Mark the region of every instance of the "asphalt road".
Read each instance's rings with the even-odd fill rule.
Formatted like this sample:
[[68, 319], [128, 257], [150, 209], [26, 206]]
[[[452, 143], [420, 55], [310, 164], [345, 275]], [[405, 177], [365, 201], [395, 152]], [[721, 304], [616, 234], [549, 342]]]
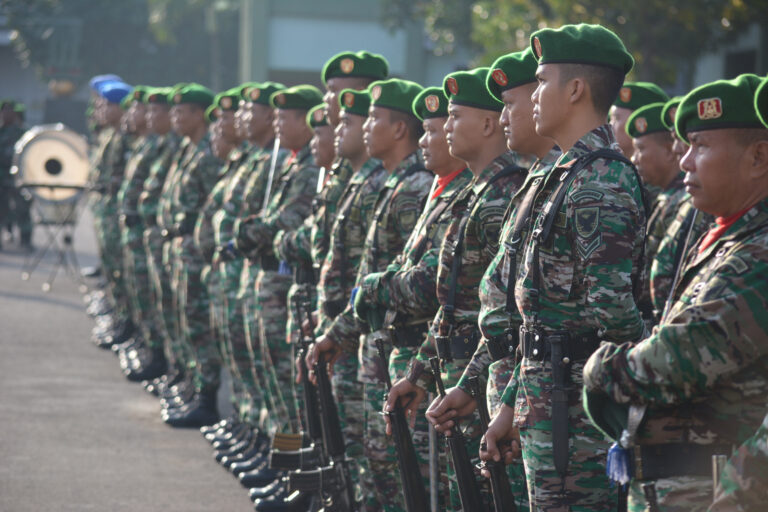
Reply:
[[[97, 349], [89, 340], [93, 322], [86, 314], [81, 292], [75, 279], [60, 273], [48, 294], [41, 290], [56, 256], [49, 253], [27, 282], [20, 279], [26, 256], [11, 242], [5, 241], [0, 257], [0, 512], [81, 511], [252, 511], [246, 490], [213, 460], [211, 448], [196, 429], [180, 430], [168, 427], [160, 421], [158, 400], [122, 377], [116, 357], [109, 351]], [[90, 220], [86, 212], [80, 222], [73, 241], [82, 266], [96, 264], [96, 249]], [[46, 230], [37, 226], [34, 239], [38, 250], [45, 244]]]

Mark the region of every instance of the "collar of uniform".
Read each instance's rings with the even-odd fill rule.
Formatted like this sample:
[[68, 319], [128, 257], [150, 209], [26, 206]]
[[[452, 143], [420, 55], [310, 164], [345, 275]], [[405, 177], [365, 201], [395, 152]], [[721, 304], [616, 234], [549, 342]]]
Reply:
[[557, 162], [556, 166], [562, 166], [574, 161], [582, 156], [600, 149], [607, 149], [620, 150], [611, 127], [607, 124], [603, 124], [581, 137], [570, 150], [561, 156]]
[[464, 168], [449, 182], [445, 186], [445, 187], [441, 193], [436, 199], [443, 200], [447, 200], [453, 197], [457, 193], [458, 193], [465, 189], [472, 180], [473, 176], [471, 172], [468, 168]]
[[[762, 200], [752, 207], [729, 228], [719, 239], [714, 242], [702, 252], [696, 256], [692, 266], [695, 266], [709, 258], [711, 254], [717, 250], [725, 243], [743, 236], [743, 231], [748, 230], [759, 225], [768, 225], [768, 198]], [[703, 239], [703, 235], [698, 241], [697, 246]]]
[[495, 158], [474, 180], [472, 186], [472, 190], [475, 195], [479, 194], [491, 178], [508, 166], [516, 164], [517, 157], [515, 153], [510, 151], [506, 151]]
[[360, 170], [355, 173], [354, 174], [349, 182], [356, 184], [360, 184], [364, 182], [374, 171], [380, 167], [381, 163], [378, 159], [373, 158], [369, 158], [362, 166]]
[[349, 182], [351, 178], [353, 172], [350, 164], [348, 160], [344, 158], [337, 158], [332, 166], [329, 174], [334, 177], [338, 180], [342, 182]]

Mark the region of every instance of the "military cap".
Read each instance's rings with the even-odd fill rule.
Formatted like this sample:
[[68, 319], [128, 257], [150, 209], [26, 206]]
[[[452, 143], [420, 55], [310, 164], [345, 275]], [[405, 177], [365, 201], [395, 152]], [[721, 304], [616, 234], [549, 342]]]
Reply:
[[557, 29], [549, 28], [544, 28], [533, 33], [530, 38], [531, 47], [539, 64], [556, 63], [573, 63], [608, 67], [627, 74], [632, 68], [634, 64], [634, 60], [619, 37], [612, 31], [602, 26], [582, 23], [577, 25], [565, 25]]
[[413, 114], [422, 121], [426, 119], [437, 118], [443, 118], [448, 117], [448, 99], [442, 87], [429, 87], [423, 89], [416, 97], [413, 102], [412, 107]]
[[732, 80], [719, 80], [697, 87], [685, 96], [678, 107], [675, 120], [675, 128], [679, 137], [688, 143], [687, 133], [701, 130], [735, 128], [764, 128], [754, 108], [755, 93], [762, 79], [755, 74], [744, 74]]
[[658, 86], [650, 82], [625, 82], [619, 91], [619, 95], [614, 103], [615, 106], [634, 110], [642, 106], [652, 103], [669, 101], [669, 96]]
[[138, 102], [143, 103], [147, 92], [150, 88], [145, 86], [137, 85], [133, 87], [132, 92], [124, 98], [121, 102], [121, 107], [127, 109], [134, 102]]
[[250, 101], [250, 100], [247, 96], [247, 92], [252, 88], [257, 86], [260, 84], [257, 82], [246, 82], [236, 87], [238, 91], [239, 95], [239, 100]]
[[393, 78], [387, 80], [377, 81], [372, 83], [369, 88], [369, 92], [371, 97], [371, 106], [386, 108], [399, 111], [413, 116], [412, 106], [413, 101], [423, 88], [418, 84], [414, 82], [401, 79]]
[[107, 82], [123, 82], [122, 78], [117, 75], [113, 74], [103, 74], [101, 75], [97, 75], [93, 77], [89, 80], [89, 87], [94, 91], [98, 92], [100, 85]]
[[500, 112], [503, 108], [504, 104], [489, 93], [486, 83], [490, 68], [483, 67], [467, 71], [457, 71], [446, 76], [443, 83], [443, 88], [446, 95], [453, 104], [466, 106]]
[[367, 90], [360, 91], [353, 89], [343, 89], [338, 96], [339, 106], [343, 111], [365, 117], [367, 117], [371, 101], [370, 95]]
[[767, 129], [768, 127], [768, 77], [766, 77], [760, 85], [759, 85], [755, 95], [754, 106], [758, 117]]
[[656, 102], [641, 107], [634, 111], [628, 118], [625, 126], [625, 130], [628, 135], [633, 138], [637, 138], [654, 133], [663, 132], [668, 134], [668, 130], [664, 125], [662, 121], [662, 113], [665, 103], [661, 102]]
[[668, 130], [674, 130], [674, 124], [675, 114], [678, 107], [682, 99], [682, 96], [676, 96], [667, 101], [664, 106], [662, 110], [662, 122], [667, 129]]
[[21, 102], [16, 101], [15, 103], [14, 101], [13, 111], [16, 113], [22, 114], [26, 113], [26, 106]]
[[270, 105], [279, 109], [295, 109], [308, 110], [317, 105], [323, 102], [323, 96], [319, 89], [311, 85], [299, 85], [275, 92], [270, 97]]
[[123, 99], [131, 93], [132, 87], [125, 83], [112, 81], [114, 82], [107, 82], [101, 85], [98, 92], [101, 97], [112, 103], [120, 104]]
[[508, 54], [498, 58], [491, 66], [487, 77], [486, 84], [488, 90], [491, 95], [498, 100], [502, 101], [501, 95], [503, 91], [515, 88], [529, 83], [536, 82], [535, 75], [538, 63], [530, 47], [524, 50]]
[[187, 83], [180, 86], [175, 86], [169, 97], [169, 102], [174, 105], [181, 104], [196, 104], [204, 108], [206, 108], [213, 103], [214, 95], [211, 90], [197, 83]]
[[14, 107], [16, 103], [15, 100], [9, 99], [1, 99], [0, 102], [0, 109], [5, 108], [7, 104], [8, 105], [12, 107]]
[[307, 125], [312, 129], [322, 126], [328, 126], [328, 121], [326, 112], [324, 104], [319, 104], [310, 109], [307, 114], [306, 119]]
[[146, 92], [143, 99], [144, 103], [164, 104], [168, 104], [168, 96], [171, 91], [171, 87], [157, 87], [153, 88], [149, 88]]
[[204, 115], [206, 121], [210, 123], [215, 122], [218, 118], [217, 112], [218, 108], [215, 103], [210, 104], [205, 110]]
[[268, 81], [263, 83], [258, 83], [246, 89], [243, 96], [246, 101], [271, 106], [270, 99], [271, 95], [286, 88], [283, 84]]
[[233, 111], [237, 110], [240, 97], [240, 88], [236, 87], [219, 93], [214, 97], [213, 104], [216, 108], [227, 111]]
[[387, 78], [389, 69], [387, 60], [381, 55], [363, 51], [357, 52], [342, 52], [329, 59], [324, 66], [321, 75], [323, 84], [327, 84], [328, 79], [339, 77], [356, 77], [367, 78], [375, 80], [382, 80]]

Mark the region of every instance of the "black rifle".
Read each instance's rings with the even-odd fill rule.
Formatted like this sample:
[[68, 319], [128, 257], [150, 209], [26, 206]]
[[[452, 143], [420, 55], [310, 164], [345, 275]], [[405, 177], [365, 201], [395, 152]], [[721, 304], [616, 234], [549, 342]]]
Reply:
[[[478, 467], [481, 469], [485, 468], [489, 471], [492, 495], [494, 504], [494, 510], [497, 512], [516, 512], [517, 508], [503, 461], [497, 461], [491, 460], [481, 463]], [[483, 435], [487, 432], [490, 421], [490, 417], [485, 398], [485, 394], [481, 388], [478, 377], [475, 376], [468, 379], [468, 383], [471, 393], [477, 404], [477, 408], [480, 419], [481, 430]]]
[[[454, 420], [454, 425], [451, 429], [451, 435], [445, 437], [449, 449], [457, 481], [462, 508], [464, 512], [482, 511], [484, 507], [478, 484], [470, 458], [467, 451], [465, 438], [458, 426], [458, 418]], [[430, 362], [440, 397], [445, 397], [445, 390], [441, 375], [439, 358], [433, 357]]]
[[[407, 512], [426, 512], [430, 509], [426, 491], [423, 481], [416, 452], [402, 406], [397, 402], [393, 411], [385, 413], [389, 418], [394, 440]], [[378, 353], [386, 367], [388, 359], [385, 352], [383, 339], [379, 338], [376, 342]], [[388, 371], [384, 370], [385, 382], [388, 393], [392, 386]]]

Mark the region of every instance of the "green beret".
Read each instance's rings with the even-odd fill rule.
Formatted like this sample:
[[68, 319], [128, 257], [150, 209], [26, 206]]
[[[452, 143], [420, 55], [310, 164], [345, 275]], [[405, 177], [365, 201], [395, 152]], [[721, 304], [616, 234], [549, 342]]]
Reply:
[[674, 120], [676, 111], [679, 105], [682, 100], [682, 96], [676, 96], [667, 101], [664, 106], [662, 110], [662, 122], [667, 129], [668, 130], [674, 130]]
[[412, 107], [413, 114], [422, 121], [426, 119], [437, 118], [443, 118], [448, 117], [448, 98], [441, 87], [429, 87], [422, 90], [416, 97], [413, 102]]
[[10, 99], [4, 99], [0, 100], [0, 109], [7, 107], [5, 106], [7, 105], [12, 107], [15, 105], [15, 101]]
[[215, 103], [208, 106], [205, 111], [204, 116], [207, 122], [211, 123], [215, 122], [218, 118], [217, 113], [217, 107]]
[[26, 108], [24, 104], [20, 102], [15, 102], [13, 109], [15, 113], [23, 114], [26, 112]]
[[490, 94], [486, 83], [490, 68], [485, 67], [481, 67], [468, 71], [460, 71], [452, 73], [446, 76], [443, 83], [443, 88], [446, 95], [453, 104], [478, 108], [500, 112], [505, 105]]
[[148, 104], [150, 103], [159, 104], [168, 104], [168, 98], [172, 88], [168, 87], [156, 87], [154, 88], [150, 88], [147, 90], [143, 101]]
[[384, 80], [388, 75], [389, 68], [387, 60], [381, 55], [363, 51], [357, 52], [343, 52], [336, 55], [326, 62], [321, 73], [323, 84], [327, 84], [328, 79], [339, 77], [356, 77], [367, 78], [375, 80]]
[[669, 96], [657, 85], [649, 82], [625, 82], [619, 92], [619, 94], [614, 104], [615, 106], [634, 110], [642, 106], [652, 103], [661, 102], [665, 102], [669, 100]]
[[675, 123], [675, 128], [679, 137], [688, 143], [687, 133], [701, 130], [735, 128], [760, 128], [764, 127], [757, 115], [754, 106], [755, 93], [761, 81], [761, 77], [753, 74], [744, 74], [732, 80], [718, 80], [698, 87], [687, 94], [681, 102], [676, 114]]
[[530, 47], [522, 51], [511, 53], [503, 56], [499, 58], [491, 65], [486, 82], [487, 89], [493, 97], [501, 101], [501, 95], [503, 91], [511, 89], [530, 83], [536, 82], [535, 72], [538, 66], [538, 63]]
[[270, 97], [270, 105], [279, 109], [295, 109], [308, 110], [317, 105], [323, 102], [323, 95], [320, 90], [311, 85], [299, 85], [274, 92]]
[[759, 86], [756, 92], [754, 102], [754, 106], [758, 117], [767, 129], [768, 127], [768, 78], [767, 76]]
[[136, 85], [130, 94], [126, 96], [123, 101], [127, 101], [128, 106], [135, 101], [143, 103], [145, 99], [147, 94], [152, 88], [150, 87], [140, 85]]
[[360, 91], [353, 89], [343, 89], [338, 96], [339, 106], [343, 111], [365, 117], [367, 117], [371, 101], [370, 95], [367, 90]]
[[668, 130], [664, 125], [662, 121], [662, 114], [665, 103], [661, 102], [646, 105], [635, 110], [628, 118], [625, 127], [626, 132], [631, 138], [636, 138], [655, 133], [663, 132], [668, 134]]
[[270, 102], [270, 98], [273, 94], [286, 88], [283, 84], [274, 82], [266, 81], [268, 82], [259, 83], [249, 88], [244, 91], [244, 99], [249, 102], [270, 106], [272, 106]]
[[533, 33], [530, 39], [531, 47], [539, 64], [556, 63], [569, 63], [602, 66], [608, 67], [622, 72], [626, 75], [632, 68], [634, 64], [634, 60], [619, 37], [612, 31], [600, 25], [580, 24], [576, 25], [565, 25], [557, 29], [545, 28]]
[[211, 90], [197, 83], [189, 83], [174, 87], [172, 92], [169, 96], [169, 102], [174, 105], [183, 104], [196, 104], [204, 108], [206, 108], [213, 103], [214, 95]]
[[251, 100], [247, 96], [247, 92], [252, 88], [257, 86], [260, 84], [257, 82], [246, 82], [236, 87], [239, 92], [239, 99], [247, 102]]
[[240, 88], [236, 87], [219, 93], [214, 98], [213, 105], [217, 108], [228, 111], [235, 111], [237, 110], [240, 98]]
[[328, 126], [328, 121], [326, 113], [324, 104], [319, 104], [310, 109], [307, 113], [306, 120], [308, 126], [312, 129], [322, 126]]
[[423, 87], [414, 82], [401, 79], [394, 78], [386, 80], [373, 82], [369, 88], [371, 99], [371, 106], [386, 108], [399, 111], [406, 114], [413, 115], [412, 107], [413, 101], [418, 94], [422, 91]]

